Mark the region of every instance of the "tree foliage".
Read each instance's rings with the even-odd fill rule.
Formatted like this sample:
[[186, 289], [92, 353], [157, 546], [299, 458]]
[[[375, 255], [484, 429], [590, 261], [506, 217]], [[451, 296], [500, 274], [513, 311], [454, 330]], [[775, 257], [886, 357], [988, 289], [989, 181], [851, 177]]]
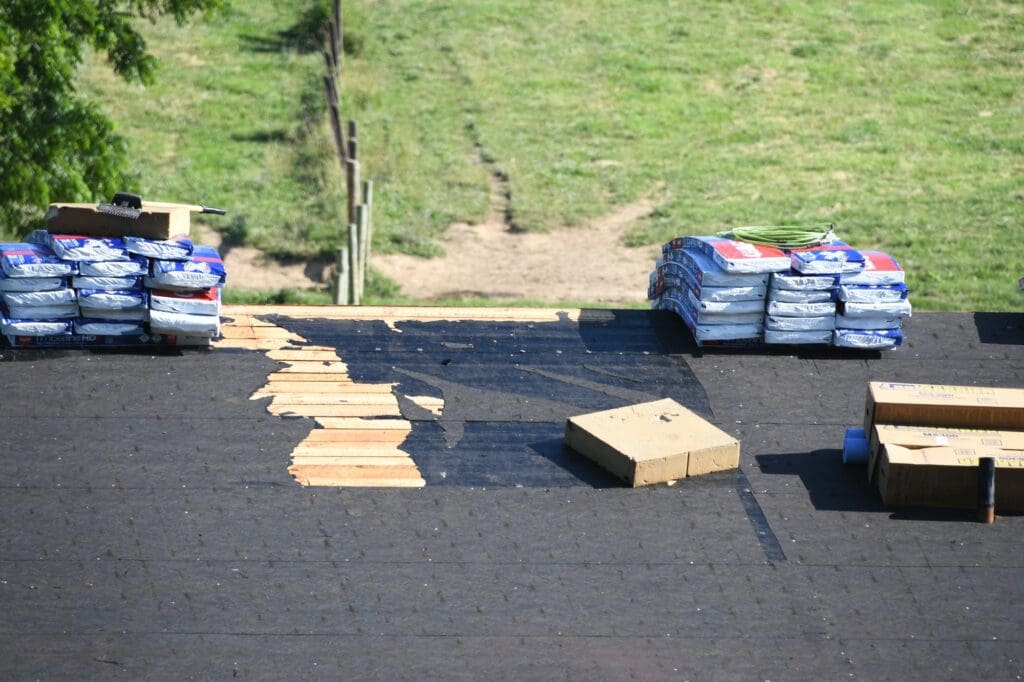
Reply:
[[52, 201], [96, 200], [131, 185], [125, 171], [125, 144], [98, 106], [76, 92], [74, 78], [88, 47], [105, 54], [114, 71], [126, 80], [147, 83], [152, 81], [156, 59], [147, 53], [145, 41], [135, 27], [134, 21], [170, 16], [180, 23], [199, 12], [209, 12], [221, 6], [224, 0], [3, 0], [0, 4], [0, 231], [9, 234], [20, 231], [40, 217], [45, 206]]

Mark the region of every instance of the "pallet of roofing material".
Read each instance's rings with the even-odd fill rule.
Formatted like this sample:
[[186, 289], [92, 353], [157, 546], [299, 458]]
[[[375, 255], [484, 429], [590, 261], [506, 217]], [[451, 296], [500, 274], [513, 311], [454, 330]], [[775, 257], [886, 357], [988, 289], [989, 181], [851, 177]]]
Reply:
[[131, 255], [128, 259], [119, 261], [78, 261], [79, 275], [87, 277], [140, 277], [149, 274], [149, 259], [141, 256]]
[[152, 310], [210, 316], [219, 316], [221, 309], [221, 289], [214, 287], [209, 289], [193, 292], [178, 292], [155, 289], [150, 291], [150, 306]]
[[178, 235], [168, 240], [154, 240], [131, 236], [124, 237], [124, 241], [128, 252], [135, 255], [159, 260], [180, 261], [188, 261], [194, 253], [195, 245], [186, 235]]
[[876, 423], [869, 435], [869, 448], [868, 473], [869, 481], [873, 483], [882, 447], [889, 445], [897, 445], [911, 449], [934, 447], [977, 448], [997, 448], [1003, 450], [1024, 450], [1024, 430], [1006, 430], [897, 425]]
[[17, 348], [101, 348], [170, 347], [209, 347], [211, 343], [210, 335], [170, 335], [146, 333], [135, 335], [97, 335], [77, 334], [69, 332], [64, 334], [35, 336], [20, 334], [5, 334], [5, 338], [10, 346]]
[[220, 315], [207, 315], [171, 312], [151, 308], [149, 315], [149, 328], [153, 333], [174, 334], [205, 335], [209, 337], [217, 337], [220, 333]]
[[836, 328], [833, 333], [832, 344], [837, 347], [865, 350], [889, 350], [900, 347], [903, 341], [903, 335], [900, 328], [888, 329], [868, 329], [864, 330], [843, 328]]
[[987, 447], [937, 447], [913, 449], [891, 444], [883, 446], [878, 465], [876, 485], [886, 506], [904, 506], [962, 508], [978, 508], [978, 496], [979, 458], [992, 457], [995, 462], [995, 508], [1009, 511], [1024, 511], [1024, 451], [1004, 450]]
[[740, 442], [670, 398], [572, 417], [566, 422], [565, 441], [568, 446], [634, 487], [672, 481], [686, 477], [738, 468]]

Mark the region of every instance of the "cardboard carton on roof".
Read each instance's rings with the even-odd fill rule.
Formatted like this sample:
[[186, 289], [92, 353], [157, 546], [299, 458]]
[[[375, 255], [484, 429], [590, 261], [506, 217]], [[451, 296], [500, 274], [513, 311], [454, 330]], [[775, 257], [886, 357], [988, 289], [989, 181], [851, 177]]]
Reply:
[[50, 205], [46, 217], [48, 232], [103, 237], [139, 236], [143, 238], [163, 240], [178, 235], [188, 235], [190, 231], [190, 212], [203, 210], [200, 206], [143, 200], [139, 217], [132, 219], [101, 212], [96, 204], [86, 203], [55, 203]]

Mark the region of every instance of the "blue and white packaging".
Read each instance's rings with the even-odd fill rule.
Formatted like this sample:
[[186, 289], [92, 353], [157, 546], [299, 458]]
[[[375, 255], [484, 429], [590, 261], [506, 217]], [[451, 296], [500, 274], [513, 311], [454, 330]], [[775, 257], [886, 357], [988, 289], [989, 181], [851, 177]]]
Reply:
[[[133, 291], [129, 290], [115, 291], [92, 289], [80, 289], [78, 292], [79, 302], [82, 307], [97, 311], [110, 310], [117, 310], [146, 309], [148, 305], [148, 297], [146, 291]], [[95, 317], [104, 317], [102, 314]]]
[[74, 321], [74, 333], [86, 335], [98, 335], [121, 336], [143, 334], [144, 330], [142, 322], [136, 321], [119, 321], [85, 318], [79, 318]]
[[713, 236], [689, 236], [668, 243], [671, 247], [698, 251], [710, 258], [724, 270], [729, 273], [766, 273], [789, 270], [790, 259], [781, 249]]
[[764, 308], [763, 297], [751, 300], [736, 300], [729, 298], [722, 300], [713, 299], [709, 300], [700, 298], [694, 290], [686, 288], [687, 296], [695, 310], [702, 316], [708, 313], [727, 313], [731, 314], [752, 313], [763, 316]]
[[895, 259], [887, 253], [876, 251], [862, 251], [865, 262], [864, 267], [860, 272], [844, 274], [842, 278], [842, 284], [871, 285], [890, 285], [901, 284], [905, 282], [905, 274]]
[[64, 261], [59, 258], [45, 245], [28, 243], [0, 243], [0, 266], [8, 277], [18, 278], [23, 277], [65, 277], [78, 273], [75, 263]]
[[772, 273], [771, 278], [770, 288], [774, 290], [795, 290], [799, 291], [816, 290], [830, 290], [838, 286], [840, 276], [835, 274], [822, 276], [804, 275], [797, 273], [785, 272], [787, 273]]
[[833, 334], [832, 330], [812, 330], [798, 331], [778, 330], [770, 329], [766, 327], [764, 333], [764, 339], [766, 343], [771, 344], [802, 345], [827, 345], [831, 342]]
[[142, 277], [138, 276], [132, 277], [114, 277], [92, 276], [79, 276], [72, 278], [72, 286], [77, 289], [97, 289], [113, 291], [133, 290], [138, 291], [142, 291]]
[[822, 302], [802, 303], [770, 301], [767, 310], [767, 315], [790, 317], [814, 317], [833, 316], [835, 313], [835, 303], [831, 302]]
[[760, 342], [763, 325], [763, 318], [759, 318], [755, 321], [742, 322], [740, 319], [747, 316], [725, 315], [711, 315], [716, 321], [715, 325], [698, 322], [697, 313], [683, 291], [672, 291], [665, 294], [654, 303], [656, 308], [675, 312], [689, 329], [698, 345], [708, 342], [723, 341]]
[[78, 263], [80, 275], [94, 277], [127, 277], [148, 275], [149, 271], [149, 260], [143, 256], [132, 255], [127, 260], [119, 261], [82, 261]]
[[160, 290], [151, 290], [150, 295], [150, 306], [152, 310], [200, 315], [219, 315], [221, 303], [221, 290], [217, 288], [212, 288], [205, 291], [190, 293], [183, 293]]
[[67, 288], [42, 291], [14, 292], [3, 292], [0, 296], [7, 306], [48, 306], [74, 303], [78, 300], [75, 290]]
[[773, 288], [769, 290], [768, 296], [769, 300], [774, 301], [798, 303], [811, 303], [834, 302], [834, 292], [831, 290], [809, 289], [802, 290], [798, 289], [777, 289]]
[[830, 243], [808, 248], [794, 250], [790, 252], [791, 265], [792, 269], [804, 275], [853, 273], [861, 271], [865, 266], [865, 261], [863, 256], [860, 252], [841, 241], [835, 241]]
[[765, 330], [769, 329], [775, 331], [832, 331], [835, 327], [835, 317], [831, 315], [816, 317], [794, 317], [767, 315], [765, 318]]
[[102, 238], [73, 235], [60, 235], [50, 234], [48, 243], [51, 249], [59, 258], [69, 261], [120, 261], [128, 259], [128, 253], [121, 238]]
[[762, 286], [768, 283], [768, 273], [753, 273], [727, 272], [711, 258], [699, 250], [692, 248], [667, 248], [677, 241], [675, 240], [663, 246], [663, 256], [658, 263], [673, 264], [679, 268], [679, 274], [687, 274], [693, 282], [704, 287]]
[[220, 316], [196, 315], [184, 313], [177, 313], [158, 310], [150, 310], [149, 327], [153, 333], [177, 334], [208, 334], [212, 337], [219, 335], [220, 331]]
[[179, 235], [167, 240], [153, 240], [130, 236], [124, 238], [125, 245], [129, 253], [156, 259], [168, 261], [188, 261], [194, 252], [194, 244], [187, 236]]
[[195, 290], [223, 286], [227, 277], [222, 259], [215, 249], [205, 246], [196, 246], [190, 261], [154, 260], [152, 264], [152, 275], [144, 282], [148, 288], [164, 288], [174, 290]]
[[81, 317], [91, 319], [115, 322], [146, 322], [149, 318], [149, 309], [146, 307], [140, 307], [125, 309], [116, 309], [94, 308], [87, 305], [80, 305]]
[[72, 324], [71, 320], [36, 320], [10, 319], [0, 315], [0, 333], [9, 336], [38, 336], [67, 335], [71, 334]]
[[850, 317], [837, 313], [835, 317], [835, 328], [861, 330], [888, 329], [900, 329], [902, 325], [902, 318], [898, 316], [864, 317]]
[[0, 292], [26, 292], [45, 291], [66, 288], [68, 285], [68, 279], [61, 277], [10, 277], [0, 268]]
[[841, 284], [838, 290], [838, 300], [850, 303], [878, 303], [899, 301], [907, 298], [908, 290], [905, 284], [883, 285], [859, 285]]
[[7, 317], [16, 320], [61, 320], [78, 317], [80, 307], [74, 303], [65, 303], [50, 305], [7, 305]]
[[899, 301], [875, 303], [840, 302], [839, 311], [845, 318], [869, 318], [910, 317], [912, 313], [912, 307], [909, 300], [904, 299]]
[[836, 329], [833, 333], [833, 345], [839, 347], [863, 349], [876, 349], [880, 350], [894, 348], [900, 346], [903, 340], [902, 331], [898, 329], [884, 330], [866, 330]]

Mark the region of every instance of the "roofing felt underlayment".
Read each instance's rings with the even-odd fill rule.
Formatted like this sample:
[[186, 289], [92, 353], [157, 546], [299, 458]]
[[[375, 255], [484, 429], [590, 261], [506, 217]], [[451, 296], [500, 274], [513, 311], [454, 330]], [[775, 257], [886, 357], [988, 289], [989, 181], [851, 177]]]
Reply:
[[[1023, 517], [1002, 515], [992, 527], [976, 523], [969, 511], [884, 510], [863, 469], [839, 463], [844, 427], [860, 423], [869, 379], [1024, 387], [1024, 314], [919, 314], [907, 322], [907, 346], [891, 353], [718, 351], [694, 348], [676, 317], [651, 311], [225, 307], [225, 338], [215, 350], [162, 353], [4, 350], [0, 356], [0, 458], [0, 677], [7, 679], [178, 679], [509, 678], [658, 679], [1019, 678], [1024, 672]], [[561, 445], [567, 415], [670, 396], [741, 440], [741, 470], [650, 488], [626, 489]], [[340, 441], [364, 462], [380, 455], [390, 462], [372, 482], [396, 487], [302, 486], [322, 478], [358, 485], [360, 465], [318, 464]], [[294, 393], [285, 373], [330, 387]]]

